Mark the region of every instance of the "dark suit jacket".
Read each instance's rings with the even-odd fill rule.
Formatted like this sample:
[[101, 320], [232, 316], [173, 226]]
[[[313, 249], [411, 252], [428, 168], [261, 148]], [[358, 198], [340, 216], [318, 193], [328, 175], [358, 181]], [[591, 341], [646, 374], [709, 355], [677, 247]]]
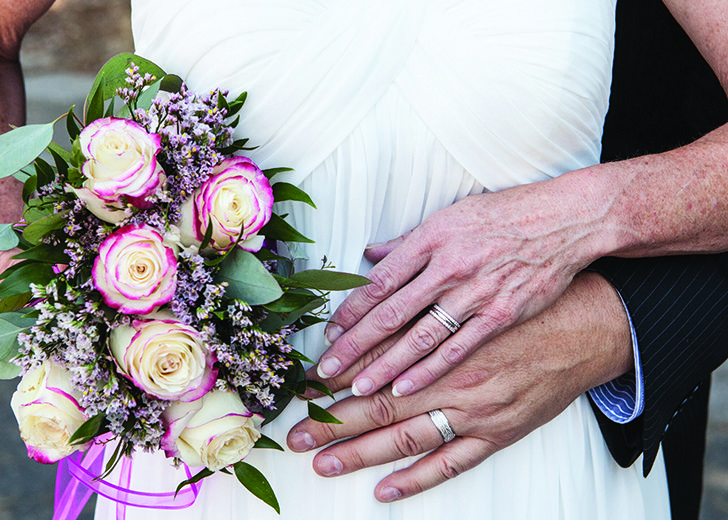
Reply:
[[[597, 413], [607, 443], [615, 459], [623, 466], [629, 466], [644, 452], [644, 473], [649, 473], [661, 441], [665, 455], [674, 520], [697, 519], [700, 501], [710, 372], [719, 366], [728, 355], [728, 255], [703, 255], [652, 259], [602, 259], [592, 266], [615, 284], [624, 298], [636, 329], [645, 375], [645, 411], [639, 419], [628, 425], [618, 426]], [[688, 143], [728, 121], [728, 101], [715, 76], [660, 0], [619, 0], [617, 8], [617, 26], [614, 73], [609, 113], [605, 125], [602, 161], [608, 161], [667, 150]]]

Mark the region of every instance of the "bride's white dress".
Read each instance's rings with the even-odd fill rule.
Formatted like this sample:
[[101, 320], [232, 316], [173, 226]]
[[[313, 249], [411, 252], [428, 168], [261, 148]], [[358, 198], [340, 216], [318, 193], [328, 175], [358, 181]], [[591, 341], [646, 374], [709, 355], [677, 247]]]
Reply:
[[[428, 215], [467, 195], [540, 180], [598, 162], [602, 124], [609, 94], [614, 27], [614, 0], [133, 0], [133, 23], [137, 52], [182, 77], [198, 92], [217, 86], [250, 93], [239, 131], [261, 147], [250, 154], [262, 167], [289, 166], [297, 170], [286, 179], [299, 184], [314, 198], [319, 210], [311, 210], [301, 204], [287, 208], [297, 227], [317, 242], [304, 250], [315, 267], [325, 254], [340, 270], [365, 273], [369, 267], [361, 256], [366, 244], [390, 239], [416, 226]], [[328, 480], [314, 474], [310, 455], [257, 450], [247, 459], [267, 476], [281, 501], [282, 519], [576, 519], [669, 519], [664, 466], [660, 459], [647, 479], [642, 478], [641, 460], [629, 469], [620, 469], [610, 457], [586, 397], [582, 397], [552, 422], [463, 475], [421, 495], [388, 506], [375, 501], [372, 490], [380, 478], [409, 463], [404, 461]], [[126, 518], [225, 519], [272, 519], [278, 516], [228, 475], [218, 475], [206, 481], [197, 503], [188, 510], [167, 512], [128, 508]], [[184, 478], [161, 457], [139, 456], [135, 461], [132, 487], [169, 489]], [[295, 402], [264, 432], [285, 446], [286, 432], [306, 414], [304, 404]], [[324, 350], [321, 328], [298, 337], [297, 347], [314, 359]], [[113, 518], [116, 509], [101, 498], [96, 518]]]

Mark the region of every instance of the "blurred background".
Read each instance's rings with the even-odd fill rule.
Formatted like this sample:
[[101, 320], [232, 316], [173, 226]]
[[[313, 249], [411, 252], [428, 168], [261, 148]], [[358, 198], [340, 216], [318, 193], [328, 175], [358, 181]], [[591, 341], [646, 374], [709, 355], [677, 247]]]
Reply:
[[[71, 105], [81, 106], [96, 73], [106, 60], [118, 53], [133, 50], [133, 42], [131, 37], [129, 0], [57, 0], [50, 11], [34, 25], [24, 41], [21, 54], [28, 100], [28, 123], [45, 123], [66, 112]], [[39, 464], [27, 458], [25, 448], [18, 435], [17, 424], [8, 405], [18, 381], [0, 381], [0, 438], [3, 448], [0, 452], [0, 520], [47, 520], [52, 517], [55, 467]], [[705, 483], [701, 520], [716, 520], [728, 518], [728, 405], [728, 363], [716, 372], [713, 381], [706, 460]], [[91, 520], [93, 516], [92, 502], [80, 517], [84, 520]]]

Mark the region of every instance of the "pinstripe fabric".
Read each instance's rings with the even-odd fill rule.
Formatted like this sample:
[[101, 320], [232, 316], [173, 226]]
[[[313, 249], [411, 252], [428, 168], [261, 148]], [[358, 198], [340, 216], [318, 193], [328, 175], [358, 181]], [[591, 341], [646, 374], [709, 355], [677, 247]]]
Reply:
[[608, 434], [612, 439], [619, 438], [621, 445], [609, 445], [620, 465], [631, 465], [644, 450], [644, 473], [648, 473], [654, 461], [661, 440], [674, 417], [681, 410], [689, 409], [690, 401], [684, 402], [728, 355], [728, 256], [714, 255], [710, 256], [690, 256], [654, 259], [625, 259], [605, 258], [591, 266], [609, 279], [622, 294], [638, 334], [644, 374], [646, 407], [639, 422], [642, 428], [632, 428]]

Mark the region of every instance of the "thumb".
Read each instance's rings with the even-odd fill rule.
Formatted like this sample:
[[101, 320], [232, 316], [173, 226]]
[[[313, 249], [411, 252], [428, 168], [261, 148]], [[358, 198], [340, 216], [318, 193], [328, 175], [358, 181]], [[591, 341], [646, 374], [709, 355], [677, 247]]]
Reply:
[[410, 230], [404, 234], [394, 239], [381, 243], [370, 244], [365, 248], [364, 255], [366, 259], [373, 263], [377, 263], [383, 259], [401, 244], [405, 241], [406, 237], [412, 232]]

